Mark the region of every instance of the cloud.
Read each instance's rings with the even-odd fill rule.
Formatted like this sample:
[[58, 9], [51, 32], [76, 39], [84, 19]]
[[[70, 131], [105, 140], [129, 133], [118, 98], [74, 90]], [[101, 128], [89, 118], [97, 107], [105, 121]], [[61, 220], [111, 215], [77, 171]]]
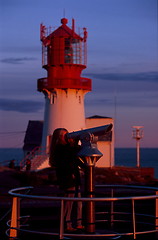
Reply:
[[90, 77], [95, 78], [102, 80], [106, 80], [121, 81], [147, 81], [158, 82], [158, 72], [141, 72], [139, 73], [86, 73], [85, 75]]
[[0, 110], [7, 111], [12, 111], [24, 113], [33, 113], [37, 112], [43, 108], [43, 103], [39, 101], [26, 100], [14, 99], [5, 99], [1, 98], [0, 101]]
[[158, 107], [158, 102], [154, 100], [156, 99], [156, 93], [155, 95], [151, 94], [147, 95], [149, 94], [143, 94], [145, 95], [141, 94], [139, 96], [139, 93], [134, 95], [128, 96], [124, 96], [116, 98], [116, 103], [120, 106], [127, 107], [131, 108], [129, 107], [140, 108], [153, 108], [157, 109]]
[[95, 107], [99, 106], [103, 108], [108, 107], [114, 107], [114, 105], [121, 106], [121, 107], [138, 108], [153, 108], [157, 109], [158, 107], [158, 103], [157, 96], [158, 96], [157, 92], [151, 91], [145, 91], [139, 92], [141, 91], [135, 92], [126, 91], [116, 94], [118, 93], [107, 93], [99, 91], [98, 93], [89, 95], [85, 98], [85, 102], [87, 106], [91, 106]]
[[13, 64], [22, 64], [27, 61], [32, 61], [36, 60], [36, 58], [30, 57], [31, 58], [27, 57], [22, 57], [24, 58], [5, 58], [0, 60], [2, 63]]

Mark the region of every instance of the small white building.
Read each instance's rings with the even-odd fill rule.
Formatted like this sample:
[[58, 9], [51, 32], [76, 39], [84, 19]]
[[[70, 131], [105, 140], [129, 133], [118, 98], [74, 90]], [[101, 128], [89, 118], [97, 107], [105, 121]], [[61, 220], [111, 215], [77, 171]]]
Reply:
[[100, 137], [99, 136], [99, 140], [97, 144], [98, 145], [98, 149], [103, 153], [103, 155], [99, 160], [96, 165], [98, 167], [113, 167], [114, 165], [114, 121], [112, 118], [95, 115], [87, 118], [86, 119], [86, 128], [98, 127], [99, 126], [110, 124], [112, 123], [113, 125], [112, 131], [107, 134], [106, 136]]

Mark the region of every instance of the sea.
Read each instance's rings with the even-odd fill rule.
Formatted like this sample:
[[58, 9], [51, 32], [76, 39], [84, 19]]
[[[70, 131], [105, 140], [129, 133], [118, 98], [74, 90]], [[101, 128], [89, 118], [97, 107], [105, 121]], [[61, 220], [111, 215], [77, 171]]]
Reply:
[[[115, 166], [121, 166], [132, 167], [136, 167], [136, 149], [134, 148], [115, 148]], [[141, 148], [140, 151], [140, 166], [143, 167], [150, 167], [154, 168], [155, 178], [157, 178], [158, 180], [158, 148]], [[19, 148], [0, 148], [0, 166], [6, 166], [9, 164], [10, 160], [14, 159], [15, 161], [15, 165], [18, 166], [20, 162], [23, 158], [23, 150]]]

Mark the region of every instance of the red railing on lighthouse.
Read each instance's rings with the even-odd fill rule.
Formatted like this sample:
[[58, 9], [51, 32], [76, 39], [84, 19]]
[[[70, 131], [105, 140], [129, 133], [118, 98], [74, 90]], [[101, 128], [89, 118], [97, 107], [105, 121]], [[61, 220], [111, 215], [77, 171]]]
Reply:
[[50, 90], [55, 88], [64, 89], [70, 88], [73, 89], [82, 89], [86, 90], [91, 91], [92, 87], [92, 83], [91, 79], [87, 78], [73, 79], [57, 79], [57, 78], [52, 81], [53, 82], [48, 82], [48, 79], [46, 78], [42, 78], [38, 79], [38, 91], [44, 91], [42, 90], [46, 89]]

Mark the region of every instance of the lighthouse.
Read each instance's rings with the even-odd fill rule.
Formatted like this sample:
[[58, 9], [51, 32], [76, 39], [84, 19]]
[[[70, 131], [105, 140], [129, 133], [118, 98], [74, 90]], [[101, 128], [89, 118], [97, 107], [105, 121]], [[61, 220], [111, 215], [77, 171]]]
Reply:
[[84, 101], [85, 95], [92, 90], [92, 84], [91, 79], [82, 77], [82, 71], [86, 68], [87, 54], [87, 33], [86, 28], [81, 28], [77, 34], [75, 30], [75, 22], [73, 18], [71, 27], [68, 26], [68, 20], [65, 18], [61, 18], [61, 24], [57, 29], [47, 28], [41, 23], [40, 30], [40, 39], [42, 43], [42, 67], [47, 71], [47, 76], [37, 80], [37, 90], [43, 93], [45, 100], [45, 104], [44, 121], [29, 121], [24, 141], [24, 146], [23, 148], [25, 157], [21, 164], [25, 166], [25, 160], [29, 158], [32, 162], [31, 166], [31, 170], [41, 169], [49, 167], [49, 148], [52, 134], [56, 128], [65, 128], [70, 132], [109, 124], [113, 124], [113, 128], [111, 132], [105, 136], [99, 138], [97, 143], [99, 151], [103, 153], [103, 155], [97, 163], [97, 167], [110, 167], [114, 166], [114, 120], [108, 117], [96, 115], [85, 118]]
[[68, 20], [64, 17], [61, 21], [61, 26], [53, 31], [49, 28], [47, 28], [41, 23], [40, 30], [40, 37], [42, 44], [42, 66], [47, 72], [47, 77], [38, 79], [37, 86], [38, 90], [44, 94], [45, 98], [45, 108], [43, 129], [42, 140], [42, 148], [48, 151], [50, 143], [51, 136], [53, 132], [56, 128], [65, 128], [69, 131], [74, 131], [86, 128], [85, 118], [84, 101], [85, 94], [92, 89], [91, 83], [91, 79], [82, 77], [81, 75], [83, 70], [86, 68], [87, 48], [87, 32], [85, 27], [78, 33], [75, 32], [75, 22], [72, 18], [72, 26], [68, 28]]
[[[29, 121], [24, 141], [24, 146], [23, 148], [25, 157], [23, 163], [25, 163], [25, 159], [30, 158], [32, 163], [31, 168], [33, 170], [49, 167], [49, 148], [52, 134], [56, 128], [66, 128], [69, 132], [81, 130], [87, 128], [91, 128], [109, 124], [114, 124], [114, 120], [108, 117], [95, 115], [87, 118], [85, 118], [84, 102], [85, 95], [92, 90], [92, 81], [88, 78], [82, 77], [82, 71], [86, 68], [87, 54], [87, 32], [86, 28], [81, 28], [77, 34], [75, 30], [75, 22], [73, 18], [71, 27], [68, 26], [68, 20], [65, 18], [61, 18], [61, 24], [57, 29], [47, 28], [41, 23], [40, 30], [40, 39], [42, 43], [42, 67], [47, 71], [47, 76], [37, 80], [37, 90], [43, 93], [45, 100], [45, 104], [44, 121]], [[114, 126], [112, 131], [107, 135], [98, 139], [98, 149], [104, 154], [97, 163], [97, 167], [110, 167], [114, 166]]]

